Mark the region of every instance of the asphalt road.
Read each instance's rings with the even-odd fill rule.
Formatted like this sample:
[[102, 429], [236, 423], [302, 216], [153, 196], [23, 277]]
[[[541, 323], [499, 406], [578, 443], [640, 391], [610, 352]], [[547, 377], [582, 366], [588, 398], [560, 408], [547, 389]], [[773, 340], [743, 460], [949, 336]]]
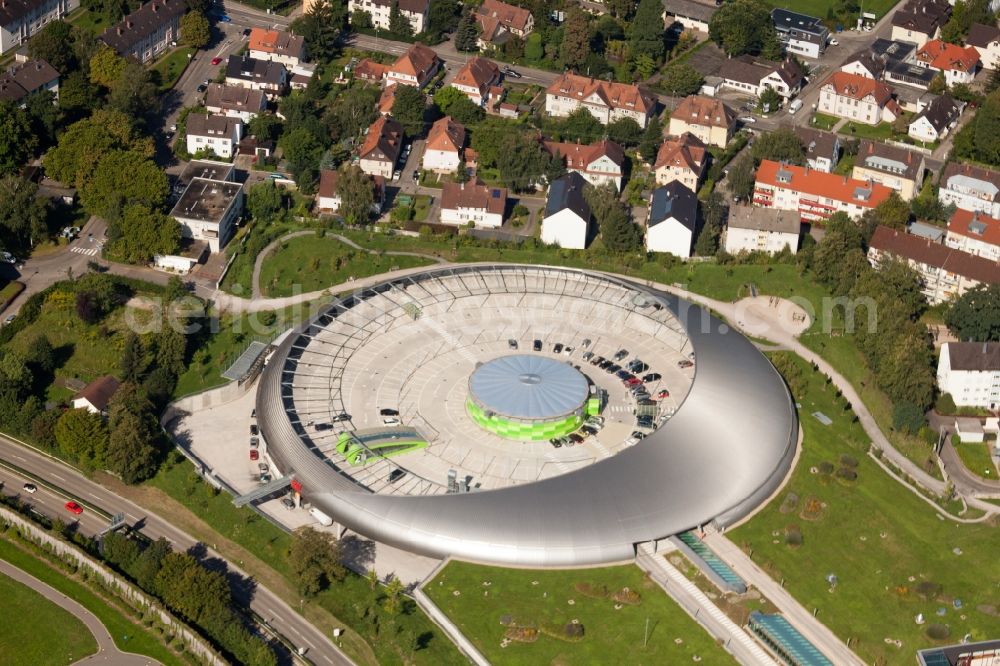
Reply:
[[[129, 524], [139, 524], [143, 534], [152, 539], [165, 538], [180, 552], [198, 545], [205, 557], [225, 562], [230, 572], [250, 581], [250, 576], [216, 552], [160, 517], [113, 493], [61, 462], [43, 455], [0, 436], [0, 460], [8, 461], [45, 482], [58, 486], [59, 492], [43, 488], [41, 482], [35, 482], [39, 489], [30, 499], [39, 510], [51, 516], [73, 517], [63, 506], [69, 497], [85, 507], [79, 521], [79, 529], [87, 534], [94, 534], [107, 524], [99, 515], [98, 510], [110, 515], [123, 511]], [[238, 600], [266, 620], [268, 625], [287, 639], [297, 648], [307, 648], [306, 657], [314, 664], [348, 665], [352, 663], [326, 636], [303, 618], [269, 589], [254, 582], [252, 592], [238, 586], [234, 592]], [[25, 476], [0, 468], [0, 478], [7, 488], [19, 488], [28, 480]]]

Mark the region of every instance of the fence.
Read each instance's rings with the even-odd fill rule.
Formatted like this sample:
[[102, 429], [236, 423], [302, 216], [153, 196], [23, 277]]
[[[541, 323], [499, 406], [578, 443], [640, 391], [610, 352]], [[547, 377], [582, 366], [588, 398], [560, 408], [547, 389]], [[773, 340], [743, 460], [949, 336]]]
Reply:
[[223, 666], [227, 663], [207, 642], [176, 618], [157, 601], [98, 561], [85, 554], [70, 544], [57, 538], [8, 508], [0, 506], [0, 522], [16, 527], [22, 537], [82, 569], [95, 578], [138, 611], [154, 613], [160, 622], [169, 629], [183, 642], [185, 649], [207, 664]]

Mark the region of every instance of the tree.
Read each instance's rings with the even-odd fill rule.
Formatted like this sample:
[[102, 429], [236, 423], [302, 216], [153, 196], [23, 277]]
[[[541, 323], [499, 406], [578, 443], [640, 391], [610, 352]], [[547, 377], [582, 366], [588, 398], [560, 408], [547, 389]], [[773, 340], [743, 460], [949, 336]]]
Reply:
[[456, 49], [461, 52], [479, 52], [478, 42], [480, 31], [478, 24], [471, 12], [464, 14], [459, 22], [455, 34], [454, 40]]
[[340, 543], [327, 533], [319, 532], [308, 526], [295, 531], [288, 557], [288, 561], [301, 594], [310, 597], [327, 588], [332, 582], [342, 580], [346, 575], [346, 570], [340, 562], [342, 552]]
[[249, 134], [263, 141], [268, 140], [276, 140], [280, 134], [282, 126], [281, 120], [276, 115], [268, 113], [260, 113], [252, 117], [248, 124], [248, 130]]
[[151, 478], [157, 469], [156, 448], [150, 443], [156, 441], [157, 435], [148, 416], [126, 413], [120, 419], [110, 432], [106, 457], [106, 463], [110, 471], [116, 474], [127, 484], [133, 484]]
[[204, 14], [196, 11], [190, 11], [181, 18], [180, 25], [181, 36], [183, 43], [196, 48], [202, 48], [208, 44], [211, 36], [209, 23]]
[[56, 356], [55, 351], [48, 337], [44, 334], [40, 333], [34, 337], [24, 357], [24, 362], [31, 365], [34, 372], [44, 375], [48, 375], [52, 373], [56, 366]]
[[982, 284], [966, 292], [958, 298], [945, 313], [944, 320], [950, 331], [961, 340], [979, 342], [1000, 341], [1000, 285], [990, 285]]
[[31, 94], [24, 100], [25, 108], [33, 133], [37, 138], [39, 147], [43, 149], [48, 148], [54, 142], [59, 116], [59, 112], [54, 93], [48, 90], [41, 90]]
[[696, 70], [686, 63], [672, 64], [665, 68], [658, 85], [659, 89], [674, 97], [684, 97], [698, 93], [704, 81], [704, 77]]
[[606, 184], [599, 187], [589, 187], [584, 189], [584, 195], [599, 226], [604, 245], [610, 250], [616, 252], [627, 252], [637, 250], [641, 245], [641, 234], [638, 227], [632, 222], [628, 210], [623, 203], [619, 200], [617, 190], [611, 185]]
[[272, 221], [284, 206], [282, 191], [271, 181], [264, 181], [251, 186], [248, 190], [246, 200], [246, 208], [254, 220], [266, 223]]
[[58, 108], [62, 114], [64, 122], [73, 122], [87, 115], [93, 109], [97, 95], [86, 74], [80, 71], [72, 71], [69, 75], [61, 79], [59, 90]]
[[780, 94], [770, 87], [766, 87], [763, 93], [759, 96], [758, 103], [759, 110], [763, 113], [774, 113], [780, 109], [783, 99]]
[[545, 168], [545, 176], [546, 182], [550, 184], [559, 178], [567, 174], [564, 157], [557, 152], [551, 155]]
[[131, 120], [122, 112], [110, 110], [98, 110], [91, 116], [71, 125], [61, 134], [57, 145], [47, 153], [45, 163], [47, 174], [63, 183], [82, 189], [91, 178], [97, 165], [108, 153], [118, 150], [129, 150], [147, 157], [153, 156], [153, 144], [149, 138], [139, 136], [134, 130]]
[[566, 12], [566, 19], [563, 25], [563, 36], [560, 48], [560, 58], [564, 65], [574, 68], [579, 67], [586, 59], [590, 51], [590, 34], [588, 22], [586, 15], [579, 7], [574, 5]]
[[659, 0], [640, 0], [631, 23], [630, 50], [633, 56], [645, 55], [651, 58], [657, 63], [661, 61], [666, 51], [664, 38], [663, 5]]
[[521, 133], [507, 133], [500, 141], [496, 165], [505, 186], [519, 192], [531, 190], [540, 182], [545, 172], [550, 158], [540, 141]]
[[636, 13], [636, 0], [608, 0], [606, 5], [612, 16], [620, 19], [627, 20], [631, 18]]
[[461, 13], [461, 4], [456, 0], [436, 0], [434, 3], [430, 3], [427, 32], [433, 35], [441, 35], [455, 31], [458, 24]]
[[335, 2], [328, 0], [320, 0], [311, 4], [309, 11], [304, 15], [295, 20], [290, 27], [292, 32], [303, 37], [308, 51], [313, 58], [322, 62], [329, 62], [339, 55], [343, 34], [347, 24], [347, 3]]
[[374, 26], [371, 14], [367, 11], [363, 9], [357, 9], [350, 13], [349, 24], [356, 30], [370, 30]]
[[763, 160], [769, 160], [799, 165], [803, 164], [805, 160], [805, 152], [801, 141], [792, 129], [786, 127], [782, 127], [772, 132], [760, 134], [756, 136], [750, 152], [757, 163]]
[[413, 86], [397, 84], [392, 110], [392, 115], [403, 127], [405, 133], [411, 136], [416, 136], [422, 134], [424, 129], [424, 122], [427, 106], [427, 99], [424, 93]]
[[289, 168], [293, 176], [301, 188], [307, 180], [310, 186], [316, 175], [316, 169], [319, 159], [323, 152], [323, 147], [313, 133], [304, 127], [296, 127], [290, 131], [286, 131], [279, 140], [279, 145], [284, 151], [285, 157], [289, 164]]
[[354, 225], [367, 223], [371, 217], [374, 200], [373, 184], [371, 178], [355, 165], [344, 165], [340, 170], [336, 186], [337, 192], [341, 199], [340, 213], [348, 224]]
[[753, 156], [745, 152], [731, 164], [727, 178], [728, 188], [733, 197], [741, 200], [749, 197], [753, 190], [756, 180], [756, 171]]
[[44, 60], [64, 76], [77, 67], [73, 46], [72, 25], [63, 21], [51, 21], [32, 37], [28, 43], [29, 54], [31, 58]]
[[628, 117], [624, 117], [607, 124], [607, 132], [608, 138], [626, 148], [628, 148], [638, 145], [643, 136], [643, 128], [633, 119]]
[[948, 22], [941, 28], [941, 39], [950, 43], [959, 44], [963, 43], [973, 23], [980, 23], [990, 25], [996, 23], [993, 14], [990, 10], [990, 0], [958, 0], [954, 3], [954, 7]]
[[439, 109], [442, 115], [450, 116], [458, 122], [464, 125], [476, 124], [484, 119], [485, 113], [481, 107], [474, 103], [463, 93], [453, 86], [445, 86], [434, 94], [434, 103]]
[[871, 223], [897, 229], [905, 229], [911, 214], [910, 205], [900, 197], [896, 191], [892, 191], [886, 199], [865, 215], [870, 220], [863, 220], [863, 223]]
[[[1000, 165], [1000, 91], [995, 91], [987, 96], [972, 121], [972, 135], [973, 141], [971, 157], [991, 165]], [[965, 134], [964, 130], [958, 134]]]
[[704, 223], [695, 243], [694, 249], [696, 254], [700, 256], [714, 256], [719, 249], [719, 240], [724, 222], [728, 211], [724, 197], [717, 190], [713, 190], [703, 205], [703, 213]]
[[724, 4], [715, 12], [709, 23], [709, 37], [729, 55], [734, 57], [746, 54], [761, 54], [767, 42], [773, 47], [773, 40], [777, 41], [770, 15], [770, 8], [761, 0], [734, 0], [733, 2]]
[[928, 91], [932, 94], [939, 95], [944, 94], [947, 90], [947, 84], [943, 72], [938, 72], [932, 79], [928, 85]]
[[120, 216], [109, 221], [107, 251], [109, 257], [122, 262], [136, 264], [147, 264], [157, 255], [165, 255], [175, 253], [180, 245], [181, 227], [175, 219], [159, 211], [140, 204], [126, 205]]
[[659, 149], [663, 142], [663, 130], [659, 115], [654, 115], [649, 121], [639, 146], [639, 156], [647, 163], [652, 164], [656, 158]]
[[147, 157], [133, 151], [118, 151], [109, 152], [98, 163], [91, 179], [85, 184], [80, 193], [81, 203], [88, 212], [101, 217], [114, 219], [121, 215], [125, 204], [145, 206], [149, 210], [159, 208], [164, 204], [169, 189], [166, 175]]
[[171, 326], [164, 326], [156, 337], [156, 365], [167, 369], [177, 376], [184, 372], [187, 349], [187, 335]]
[[90, 78], [92, 82], [110, 89], [117, 81], [125, 70], [127, 62], [110, 47], [106, 45], [102, 45], [90, 60]]
[[33, 182], [13, 174], [0, 176], [0, 243], [8, 250], [30, 250], [36, 242], [44, 239], [47, 234], [46, 220], [48, 211], [45, 202], [37, 196], [38, 186]]
[[136, 62], [131, 62], [126, 65], [118, 79], [113, 83], [108, 100], [108, 107], [119, 111], [133, 119], [137, 120], [143, 118], [159, 106], [160, 101], [158, 88], [153, 81], [151, 71]]
[[126, 337], [124, 346], [119, 363], [120, 372], [125, 381], [138, 381], [146, 369], [145, 356], [141, 341], [138, 335], [133, 332], [129, 332]]
[[391, 580], [387, 583], [385, 591], [386, 595], [384, 602], [384, 607], [389, 614], [394, 615], [398, 613], [402, 607], [402, 599], [405, 588], [398, 576], [393, 576]]
[[31, 157], [37, 145], [37, 138], [33, 135], [30, 119], [27, 113], [11, 100], [1, 100], [0, 105], [0, 174], [15, 172]]
[[63, 413], [55, 425], [55, 437], [61, 451], [88, 470], [103, 467], [108, 440], [108, 432], [103, 420], [99, 414], [89, 412], [85, 409], [70, 409]]
[[401, 13], [398, 0], [393, 0], [390, 10], [388, 27], [391, 34], [401, 37], [411, 37], [413, 34], [413, 27], [408, 18]]
[[563, 140], [586, 143], [590, 143], [599, 139], [605, 135], [605, 127], [593, 115], [587, 108], [581, 106], [572, 112], [558, 123], [557, 131]]

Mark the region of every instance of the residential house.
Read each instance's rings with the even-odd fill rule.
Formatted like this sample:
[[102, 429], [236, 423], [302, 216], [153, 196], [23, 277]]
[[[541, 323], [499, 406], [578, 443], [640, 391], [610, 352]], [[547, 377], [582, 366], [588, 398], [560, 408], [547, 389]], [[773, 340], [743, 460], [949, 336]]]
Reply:
[[348, 0], [348, 11], [350, 15], [357, 11], [362, 11], [369, 14], [373, 26], [381, 30], [389, 30], [390, 16], [394, 4], [398, 4], [399, 11], [410, 23], [414, 34], [419, 34], [426, 30], [428, 23], [430, 0]]
[[858, 75], [838, 71], [830, 75], [821, 85], [818, 111], [867, 125], [877, 125], [883, 122], [892, 122], [901, 112], [892, 95], [892, 89], [883, 83]]
[[736, 113], [724, 103], [715, 99], [699, 96], [689, 96], [683, 100], [671, 114], [668, 133], [677, 137], [689, 132], [708, 146], [725, 147], [734, 134], [737, 118]]
[[944, 239], [944, 243], [949, 247], [994, 261], [1000, 261], [1000, 221], [982, 212], [956, 209], [949, 221]]
[[927, 90], [937, 75], [937, 71], [916, 62], [903, 62], [893, 61], [887, 63], [884, 80], [896, 84]]
[[54, 101], [58, 101], [60, 74], [47, 61], [40, 59], [36, 59], [19, 64], [4, 72], [0, 72], [0, 101], [7, 100], [13, 101], [22, 107], [26, 106], [27, 98], [33, 94], [44, 91], [52, 92], [54, 96]]
[[192, 154], [205, 151], [215, 156], [226, 159], [232, 158], [242, 137], [243, 125], [239, 119], [220, 114], [192, 114], [187, 115], [186, 124], [186, 139], [187, 151]]
[[434, 123], [428, 135], [422, 160], [422, 168], [426, 170], [441, 173], [455, 173], [462, 162], [466, 135], [465, 127], [448, 116], [445, 116]]
[[124, 58], [131, 57], [141, 63], [147, 63], [166, 51], [174, 41], [180, 39], [180, 19], [187, 10], [187, 6], [184, 0], [151, 0], [102, 33], [99, 39], [113, 49]]
[[886, 60], [878, 55], [870, 49], [864, 49], [857, 52], [841, 65], [840, 71], [850, 74], [876, 80], [882, 80], [886, 67]]
[[252, 27], [248, 44], [250, 57], [259, 60], [267, 60], [280, 63], [290, 70], [294, 68], [305, 60], [305, 42], [304, 38], [286, 31], [270, 30]]
[[587, 183], [581, 175], [575, 172], [571, 172], [557, 179], [550, 184], [541, 230], [541, 240], [545, 243], [569, 249], [585, 249], [590, 233], [591, 210], [584, 196], [584, 191]]
[[550, 154], [561, 156], [565, 162], [567, 170], [578, 173], [589, 183], [595, 186], [610, 184], [617, 190], [621, 190], [625, 164], [624, 150], [615, 142], [605, 139], [589, 145], [544, 141], [544, 147]]
[[376, 83], [380, 84], [388, 72], [389, 66], [384, 64], [378, 63], [366, 57], [358, 63], [354, 69], [354, 77], [371, 83]]
[[1000, 409], [1000, 342], [975, 342], [946, 342], [941, 347], [937, 369], [937, 384], [940, 392], [950, 394], [956, 406], [963, 407], [974, 407], [992, 410]]
[[891, 228], [879, 226], [869, 242], [868, 259], [876, 267], [884, 259], [904, 261], [921, 276], [922, 292], [931, 305], [949, 301], [982, 284], [1000, 284], [1000, 266], [997, 262], [973, 255]]
[[802, 220], [824, 220], [837, 212], [843, 212], [853, 219], [857, 219], [866, 211], [875, 207], [890, 195], [891, 190], [883, 185], [867, 181], [858, 181], [844, 176], [813, 170], [809, 168], [780, 163], [770, 160], [763, 160], [758, 168], [752, 202], [759, 206], [799, 212]]
[[397, 86], [390, 86], [382, 89], [377, 105], [379, 113], [384, 116], [391, 116], [396, 96]]
[[471, 224], [478, 228], [498, 228], [502, 226], [507, 200], [507, 190], [486, 185], [479, 182], [456, 183], [447, 181], [443, 187], [441, 198], [441, 223], [462, 226]]
[[391, 117], [379, 116], [370, 127], [359, 152], [359, 166], [366, 173], [373, 176], [381, 176], [387, 179], [391, 179], [403, 145], [404, 135], [402, 126]]
[[938, 195], [941, 202], [945, 204], [953, 203], [962, 210], [985, 212], [989, 217], [1000, 218], [1000, 173], [972, 165], [949, 162], [942, 171], [938, 183], [939, 188]]
[[743, 205], [732, 206], [729, 210], [724, 246], [726, 252], [733, 254], [744, 252], [758, 252], [773, 254], [783, 251], [787, 248], [793, 254], [797, 252], [801, 230], [801, 219], [797, 212]]
[[282, 63], [266, 60], [259, 60], [246, 55], [234, 55], [229, 56], [225, 74], [225, 84], [239, 86], [261, 91], [269, 98], [273, 99], [281, 95], [286, 91], [288, 83], [288, 72]]
[[254, 90], [240, 86], [232, 86], [215, 83], [211, 83], [208, 88], [205, 99], [205, 106], [207, 111], [214, 114], [222, 114], [232, 117], [238, 118], [247, 123], [266, 108], [266, 99], [264, 93], [260, 90]]
[[807, 167], [830, 174], [839, 163], [841, 147], [839, 137], [836, 133], [823, 131], [801, 126], [795, 126], [794, 131], [804, 147]]
[[926, 67], [937, 72], [942, 72], [947, 85], [951, 86], [959, 83], [968, 84], [972, 82], [979, 68], [980, 60], [978, 49], [970, 46], [963, 47], [943, 41], [938, 39], [926, 42], [918, 51], [916, 57], [916, 64]]
[[397, 83], [408, 85], [422, 89], [438, 71], [442, 61], [433, 50], [422, 44], [417, 43], [412, 45], [397, 61], [387, 69], [385, 77], [387, 87]]
[[878, 57], [885, 62], [909, 62], [913, 60], [917, 47], [914, 43], [905, 41], [895, 41], [890, 39], [876, 38], [870, 45], [870, 50]]
[[72, 398], [72, 408], [77, 409], [85, 409], [91, 413], [106, 415], [111, 399], [117, 391], [120, 385], [117, 379], [110, 375], [106, 375], [93, 380]]
[[79, 0], [4, 0], [0, 7], [0, 54], [25, 42], [49, 22], [63, 18], [80, 6]]
[[702, 178], [706, 172], [709, 155], [706, 145], [699, 139], [688, 132], [678, 137], [668, 137], [659, 148], [653, 167], [657, 185], [665, 185], [673, 181], [679, 181], [689, 189], [696, 192], [700, 189]]
[[966, 41], [966, 45], [975, 48], [979, 54], [981, 63], [984, 68], [992, 70], [1000, 68], [1000, 29], [996, 24], [986, 25], [975, 23], [970, 28]]
[[829, 39], [829, 31], [822, 23], [821, 19], [785, 9], [774, 8], [771, 15], [774, 26], [780, 40], [789, 52], [808, 58], [819, 58], [825, 50]]
[[944, 139], [957, 124], [966, 102], [959, 102], [949, 95], [945, 94], [936, 98], [912, 119], [908, 128], [908, 134], [911, 138], [930, 143]]
[[[341, 207], [342, 199], [338, 189], [339, 171], [335, 170], [321, 169], [320, 174], [320, 180], [315, 198], [317, 211], [321, 213], [337, 213]], [[381, 213], [385, 197], [385, 179], [380, 176], [369, 176], [372, 182], [373, 196], [373, 202], [371, 208], [372, 214], [377, 215]]]
[[190, 182], [169, 214], [180, 224], [183, 237], [206, 242], [211, 252], [219, 252], [234, 235], [237, 220], [242, 216], [244, 196], [241, 183], [195, 177]]
[[690, 257], [698, 229], [698, 202], [696, 194], [678, 181], [654, 189], [650, 203], [646, 237], [646, 250], [652, 252], [666, 252], [682, 258]]
[[857, 180], [869, 179], [896, 191], [904, 201], [910, 201], [920, 192], [925, 172], [925, 160], [924, 155], [915, 151], [890, 145], [882, 142], [865, 139], [860, 142], [853, 170], [852, 177]]
[[[479, 106], [486, 106], [491, 97], [491, 91], [499, 86], [501, 81], [501, 73], [499, 67], [493, 62], [485, 58], [477, 57], [471, 57], [459, 71], [449, 85], [464, 93], [473, 103]], [[499, 101], [499, 97], [494, 93], [494, 97]]]
[[767, 89], [772, 89], [787, 100], [799, 93], [804, 81], [802, 71], [794, 60], [788, 59], [780, 63], [757, 60], [750, 55], [724, 60], [718, 74], [723, 80], [722, 87], [736, 90], [760, 97]]
[[499, 46], [512, 37], [524, 39], [533, 29], [534, 20], [530, 10], [496, 0], [485, 0], [475, 11], [474, 17], [480, 29], [479, 44], [480, 48], [486, 48], [490, 46]]
[[950, 17], [952, 9], [948, 0], [907, 0], [903, 6], [895, 12], [891, 20], [892, 28], [891, 39], [914, 43], [918, 48], [928, 41], [939, 37], [941, 27], [947, 22]]
[[663, 13], [665, 26], [669, 27], [675, 24], [680, 24], [684, 29], [697, 31], [708, 34], [709, 23], [717, 8], [714, 4], [699, 2], [695, 0], [663, 0], [664, 11]]
[[623, 118], [631, 118], [644, 128], [655, 111], [658, 101], [655, 95], [643, 86], [604, 81], [570, 73], [564, 73], [546, 89], [546, 113], [550, 116], [564, 117], [581, 107], [588, 109], [603, 125]]

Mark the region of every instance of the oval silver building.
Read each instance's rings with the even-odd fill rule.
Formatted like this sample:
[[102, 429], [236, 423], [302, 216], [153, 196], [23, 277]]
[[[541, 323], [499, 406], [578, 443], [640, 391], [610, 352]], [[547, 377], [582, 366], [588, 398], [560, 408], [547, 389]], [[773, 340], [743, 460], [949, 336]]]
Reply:
[[[780, 486], [794, 459], [798, 428], [795, 407], [781, 376], [750, 341], [698, 306], [636, 283], [602, 274], [565, 268], [513, 265], [465, 265], [433, 269], [390, 280], [339, 299], [287, 336], [270, 358], [259, 380], [255, 410], [268, 455], [280, 474], [294, 477], [307, 501], [357, 533], [400, 548], [437, 557], [449, 556], [503, 565], [550, 567], [611, 563], [634, 558], [636, 545], [711, 523], [724, 528], [750, 513]], [[429, 375], [444, 393], [461, 391], [463, 410], [474, 362], [470, 348], [500, 349], [519, 333], [522, 342], [540, 335], [533, 319], [550, 312], [561, 328], [554, 335], [567, 336], [577, 326], [602, 332], [604, 348], [613, 350], [615, 334], [631, 331], [667, 344], [677, 353], [661, 363], [644, 352], [644, 362], [658, 369], [693, 366], [687, 371], [690, 384], [676, 406], [645, 439], [591, 463], [543, 478], [491, 489], [459, 488], [386, 457], [364, 466], [349, 466], [328, 442], [337, 435], [310, 426], [324, 417], [356, 438], [359, 446], [404, 434], [432, 440], [438, 426], [414, 413], [392, 428], [368, 427], [347, 411], [349, 404], [383, 408], [382, 377], [398, 371], [410, 401], [432, 389], [406, 380], [416, 369], [429, 374], [440, 364], [440, 375]], [[447, 373], [446, 363], [469, 368], [461, 385]], [[514, 382], [523, 372], [507, 369], [497, 381]], [[579, 381], [565, 373], [574, 400], [578, 400]], [[411, 339], [421, 339], [430, 351], [418, 357]], [[490, 400], [502, 401], [506, 390], [485, 390]], [[362, 353], [387, 365], [358, 364]], [[594, 370], [583, 362], [575, 367], [586, 374]]]

